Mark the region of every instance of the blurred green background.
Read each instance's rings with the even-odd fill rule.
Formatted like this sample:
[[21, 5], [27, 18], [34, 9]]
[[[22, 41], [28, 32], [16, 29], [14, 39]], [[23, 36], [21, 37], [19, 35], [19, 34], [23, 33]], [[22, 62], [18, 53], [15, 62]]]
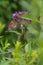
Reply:
[[[31, 12], [31, 11], [35, 13], [34, 15], [38, 16], [37, 15], [39, 16], [40, 11], [39, 8], [38, 1], [36, 0], [37, 1], [33, 0], [0, 0], [0, 20], [1, 22], [5, 21], [3, 22], [8, 22], [11, 17], [12, 13], [18, 12], [19, 11], [26, 10]], [[37, 12], [37, 13], [36, 14], [36, 12]]]
[[[0, 62], [1, 60], [0, 65], [9, 65], [9, 59], [12, 64], [10, 65], [14, 65], [14, 63], [16, 59], [17, 63], [19, 63], [21, 64], [20, 65], [43, 65], [43, 0], [0, 0]], [[24, 33], [24, 37], [27, 41], [25, 47], [24, 49], [24, 46], [23, 46], [23, 50], [21, 51], [20, 47], [22, 47], [22, 45], [23, 45], [26, 43], [25, 42], [24, 38], [22, 41], [24, 42], [24, 44], [21, 44], [22, 43], [20, 40], [19, 42], [17, 38], [21, 35], [17, 32], [19, 31], [14, 31], [14, 33], [10, 32], [11, 33], [7, 32], [9, 33], [5, 33], [6, 29], [7, 31], [8, 24], [12, 17], [12, 14], [16, 12], [23, 11], [24, 10], [30, 12], [31, 16], [28, 17], [27, 15], [26, 17], [24, 16], [25, 19], [30, 17], [30, 18], [32, 21], [32, 25], [29, 26], [29, 31], [26, 31], [25, 35]], [[7, 55], [6, 57], [6, 50], [8, 54]], [[15, 62], [15, 65], [18, 65], [20, 64], [17, 64]], [[12, 55], [10, 58], [9, 55]], [[12, 60], [10, 59], [15, 58]], [[19, 60], [20, 60], [20, 62], [18, 62]], [[22, 64], [23, 61], [24, 64]], [[20, 58], [19, 57], [20, 54]], [[38, 63], [37, 61], [38, 59]], [[25, 53], [24, 51], [25, 50]], [[26, 64], [25, 63], [26, 61]]]

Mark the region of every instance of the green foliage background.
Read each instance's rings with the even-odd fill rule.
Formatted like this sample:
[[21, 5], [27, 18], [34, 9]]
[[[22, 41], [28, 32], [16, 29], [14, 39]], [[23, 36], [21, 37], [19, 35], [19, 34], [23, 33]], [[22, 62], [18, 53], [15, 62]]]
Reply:
[[[0, 65], [43, 65], [43, 0], [0, 0]], [[30, 30], [24, 30], [23, 33], [19, 30], [18, 31], [19, 27], [15, 32], [15, 30], [10, 32], [6, 32], [7, 29], [8, 31], [7, 27], [8, 29], [8, 24], [10, 20], [12, 17], [12, 13], [19, 12], [20, 11], [21, 11], [25, 10], [31, 13], [26, 15], [20, 16], [24, 19], [29, 19], [27, 20], [31, 19], [32, 20], [32, 24], [28, 25], [30, 24], [27, 25], [26, 23], [26, 27]], [[24, 38], [23, 36], [21, 40], [21, 35], [24, 34]]]

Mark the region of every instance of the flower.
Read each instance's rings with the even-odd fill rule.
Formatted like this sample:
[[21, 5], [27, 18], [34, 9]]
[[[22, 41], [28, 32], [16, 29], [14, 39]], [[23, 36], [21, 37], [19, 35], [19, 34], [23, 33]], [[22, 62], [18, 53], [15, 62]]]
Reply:
[[18, 12], [17, 14], [17, 12], [13, 14], [13, 17], [18, 16], [25, 14], [28, 14], [30, 12], [24, 11], [20, 12]]
[[23, 20], [20, 16], [24, 14], [28, 14], [30, 12], [24, 11], [20, 12], [18, 12], [17, 14], [17, 12], [11, 15], [13, 16], [13, 17], [17, 22]]

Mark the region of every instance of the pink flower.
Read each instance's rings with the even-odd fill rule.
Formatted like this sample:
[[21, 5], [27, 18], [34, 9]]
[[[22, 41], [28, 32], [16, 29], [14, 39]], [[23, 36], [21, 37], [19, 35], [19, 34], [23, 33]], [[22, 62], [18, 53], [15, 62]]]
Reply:
[[[22, 20], [23, 20], [20, 16], [25, 14], [29, 14], [30, 13], [26, 11], [23, 11], [19, 12], [17, 14], [17, 12], [12, 15], [14, 19], [18, 22]], [[27, 20], [25, 19], [24, 21], [29, 21]], [[31, 22], [29, 22], [29, 23], [30, 23]]]
[[20, 12], [18, 12], [17, 14], [17, 12], [13, 14], [13, 17], [18, 16], [25, 14], [28, 14], [30, 12], [24, 11]]

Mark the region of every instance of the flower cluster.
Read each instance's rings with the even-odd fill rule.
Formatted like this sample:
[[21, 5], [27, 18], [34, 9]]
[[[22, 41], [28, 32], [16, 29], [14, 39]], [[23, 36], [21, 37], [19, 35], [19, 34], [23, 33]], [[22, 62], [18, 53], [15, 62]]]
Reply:
[[20, 21], [23, 22], [21, 21], [31, 23], [31, 20], [24, 19], [19, 16], [26, 14], [29, 14], [29, 12], [25, 11], [21, 11], [23, 12], [18, 12], [17, 14], [17, 12], [13, 14], [12, 15], [14, 19], [18, 22]]
[[13, 14], [14, 18], [16, 16], [24, 15], [22, 14], [28, 14], [30, 12], [24, 11], [20, 12], [18, 12], [17, 14], [17, 12]]

